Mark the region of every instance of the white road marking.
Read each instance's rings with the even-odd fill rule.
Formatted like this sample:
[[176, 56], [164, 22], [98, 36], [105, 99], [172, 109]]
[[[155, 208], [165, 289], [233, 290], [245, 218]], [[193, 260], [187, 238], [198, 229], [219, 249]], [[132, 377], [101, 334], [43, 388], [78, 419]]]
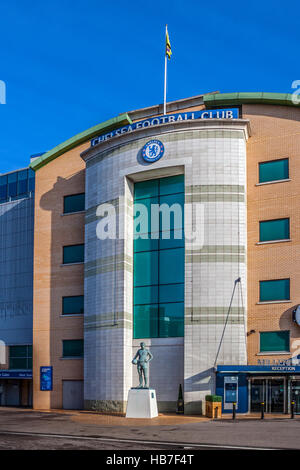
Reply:
[[206, 448], [206, 447], [215, 448], [225, 449], [246, 450], [282, 450], [278, 448], [268, 448], [244, 446], [232, 445], [210, 444], [203, 444], [182, 442], [158, 441], [141, 440], [121, 438], [105, 437], [94, 437], [84, 436], [70, 435], [54, 434], [38, 433], [28, 432], [6, 431], [0, 430], [0, 434], [9, 435], [18, 435], [36, 437], [63, 438], [67, 439], [88, 440], [93, 440], [107, 442], [114, 442], [131, 443], [143, 445], [148, 444], [156, 445], [179, 446], [185, 449]]

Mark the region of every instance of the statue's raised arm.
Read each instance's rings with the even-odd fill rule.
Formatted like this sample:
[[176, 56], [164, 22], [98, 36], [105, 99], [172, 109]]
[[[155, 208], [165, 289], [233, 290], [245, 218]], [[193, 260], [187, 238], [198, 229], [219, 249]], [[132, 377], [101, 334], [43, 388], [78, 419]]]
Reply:
[[152, 353], [148, 350], [148, 354], [149, 358], [147, 362], [150, 362], [153, 358], [153, 357]]

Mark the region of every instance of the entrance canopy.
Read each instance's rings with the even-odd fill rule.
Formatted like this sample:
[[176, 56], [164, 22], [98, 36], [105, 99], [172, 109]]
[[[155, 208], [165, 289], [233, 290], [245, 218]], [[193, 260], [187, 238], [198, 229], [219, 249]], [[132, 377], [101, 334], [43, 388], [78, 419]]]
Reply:
[[24, 370], [26, 371], [20, 370], [1, 370], [0, 373], [0, 379], [12, 379], [10, 378], [19, 379], [32, 379], [32, 370]]
[[282, 364], [278, 364], [266, 365], [227, 365], [217, 366], [216, 371], [218, 373], [240, 373], [257, 374], [264, 373], [262, 374], [271, 373], [278, 373], [282, 374], [285, 373], [289, 374], [294, 373], [300, 373], [300, 365], [287, 365], [286, 363]]

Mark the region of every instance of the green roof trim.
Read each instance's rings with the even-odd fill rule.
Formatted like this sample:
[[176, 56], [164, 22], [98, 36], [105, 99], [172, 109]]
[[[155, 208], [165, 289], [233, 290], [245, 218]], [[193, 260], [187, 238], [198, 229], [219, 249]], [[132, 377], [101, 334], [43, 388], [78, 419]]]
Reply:
[[222, 93], [204, 95], [203, 99], [206, 106], [232, 105], [249, 104], [265, 104], [276, 105], [295, 106], [299, 108], [300, 104], [294, 104], [292, 100], [292, 94], [277, 93], [255, 92], [242, 92], [240, 93], [228, 93], [220, 94]]
[[30, 167], [35, 171], [39, 169], [50, 162], [66, 152], [86, 141], [96, 136], [96, 135], [105, 133], [124, 125], [132, 124], [132, 121], [126, 112], [118, 116], [108, 120], [102, 123], [92, 127], [78, 134], [55, 147], [30, 163]]

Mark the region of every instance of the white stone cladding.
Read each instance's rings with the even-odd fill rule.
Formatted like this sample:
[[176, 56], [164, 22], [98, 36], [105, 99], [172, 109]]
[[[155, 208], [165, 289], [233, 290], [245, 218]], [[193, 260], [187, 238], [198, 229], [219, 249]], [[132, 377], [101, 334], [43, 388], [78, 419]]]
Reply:
[[[133, 182], [184, 173], [185, 179], [185, 203], [202, 203], [204, 218], [204, 241], [200, 250], [186, 243], [185, 256], [185, 338], [156, 338], [144, 340], [154, 356], [150, 366], [150, 386], [156, 389], [159, 411], [175, 410], [179, 384], [183, 386], [186, 413], [202, 413], [205, 395], [215, 392], [214, 364], [223, 330], [235, 280], [241, 276], [243, 304], [237, 288], [218, 359], [218, 364], [246, 364], [246, 307], [247, 303], [246, 252], [246, 155], [247, 121], [236, 120], [229, 123], [221, 120], [212, 120], [208, 122], [190, 122], [147, 128], [114, 138], [82, 153], [86, 163], [85, 296], [85, 407], [90, 409], [125, 411], [128, 391], [131, 386], [137, 385], [137, 372], [131, 361], [139, 344], [144, 339], [132, 339], [133, 311], [132, 293], [133, 289]], [[115, 240], [98, 240], [96, 234], [96, 226], [100, 219], [96, 214], [97, 207], [105, 203], [113, 204], [118, 215], [117, 234], [123, 238]], [[141, 159], [141, 148], [151, 138], [162, 140], [165, 148], [164, 156], [155, 163], [148, 164]], [[187, 218], [185, 224], [195, 230], [195, 222]]]

